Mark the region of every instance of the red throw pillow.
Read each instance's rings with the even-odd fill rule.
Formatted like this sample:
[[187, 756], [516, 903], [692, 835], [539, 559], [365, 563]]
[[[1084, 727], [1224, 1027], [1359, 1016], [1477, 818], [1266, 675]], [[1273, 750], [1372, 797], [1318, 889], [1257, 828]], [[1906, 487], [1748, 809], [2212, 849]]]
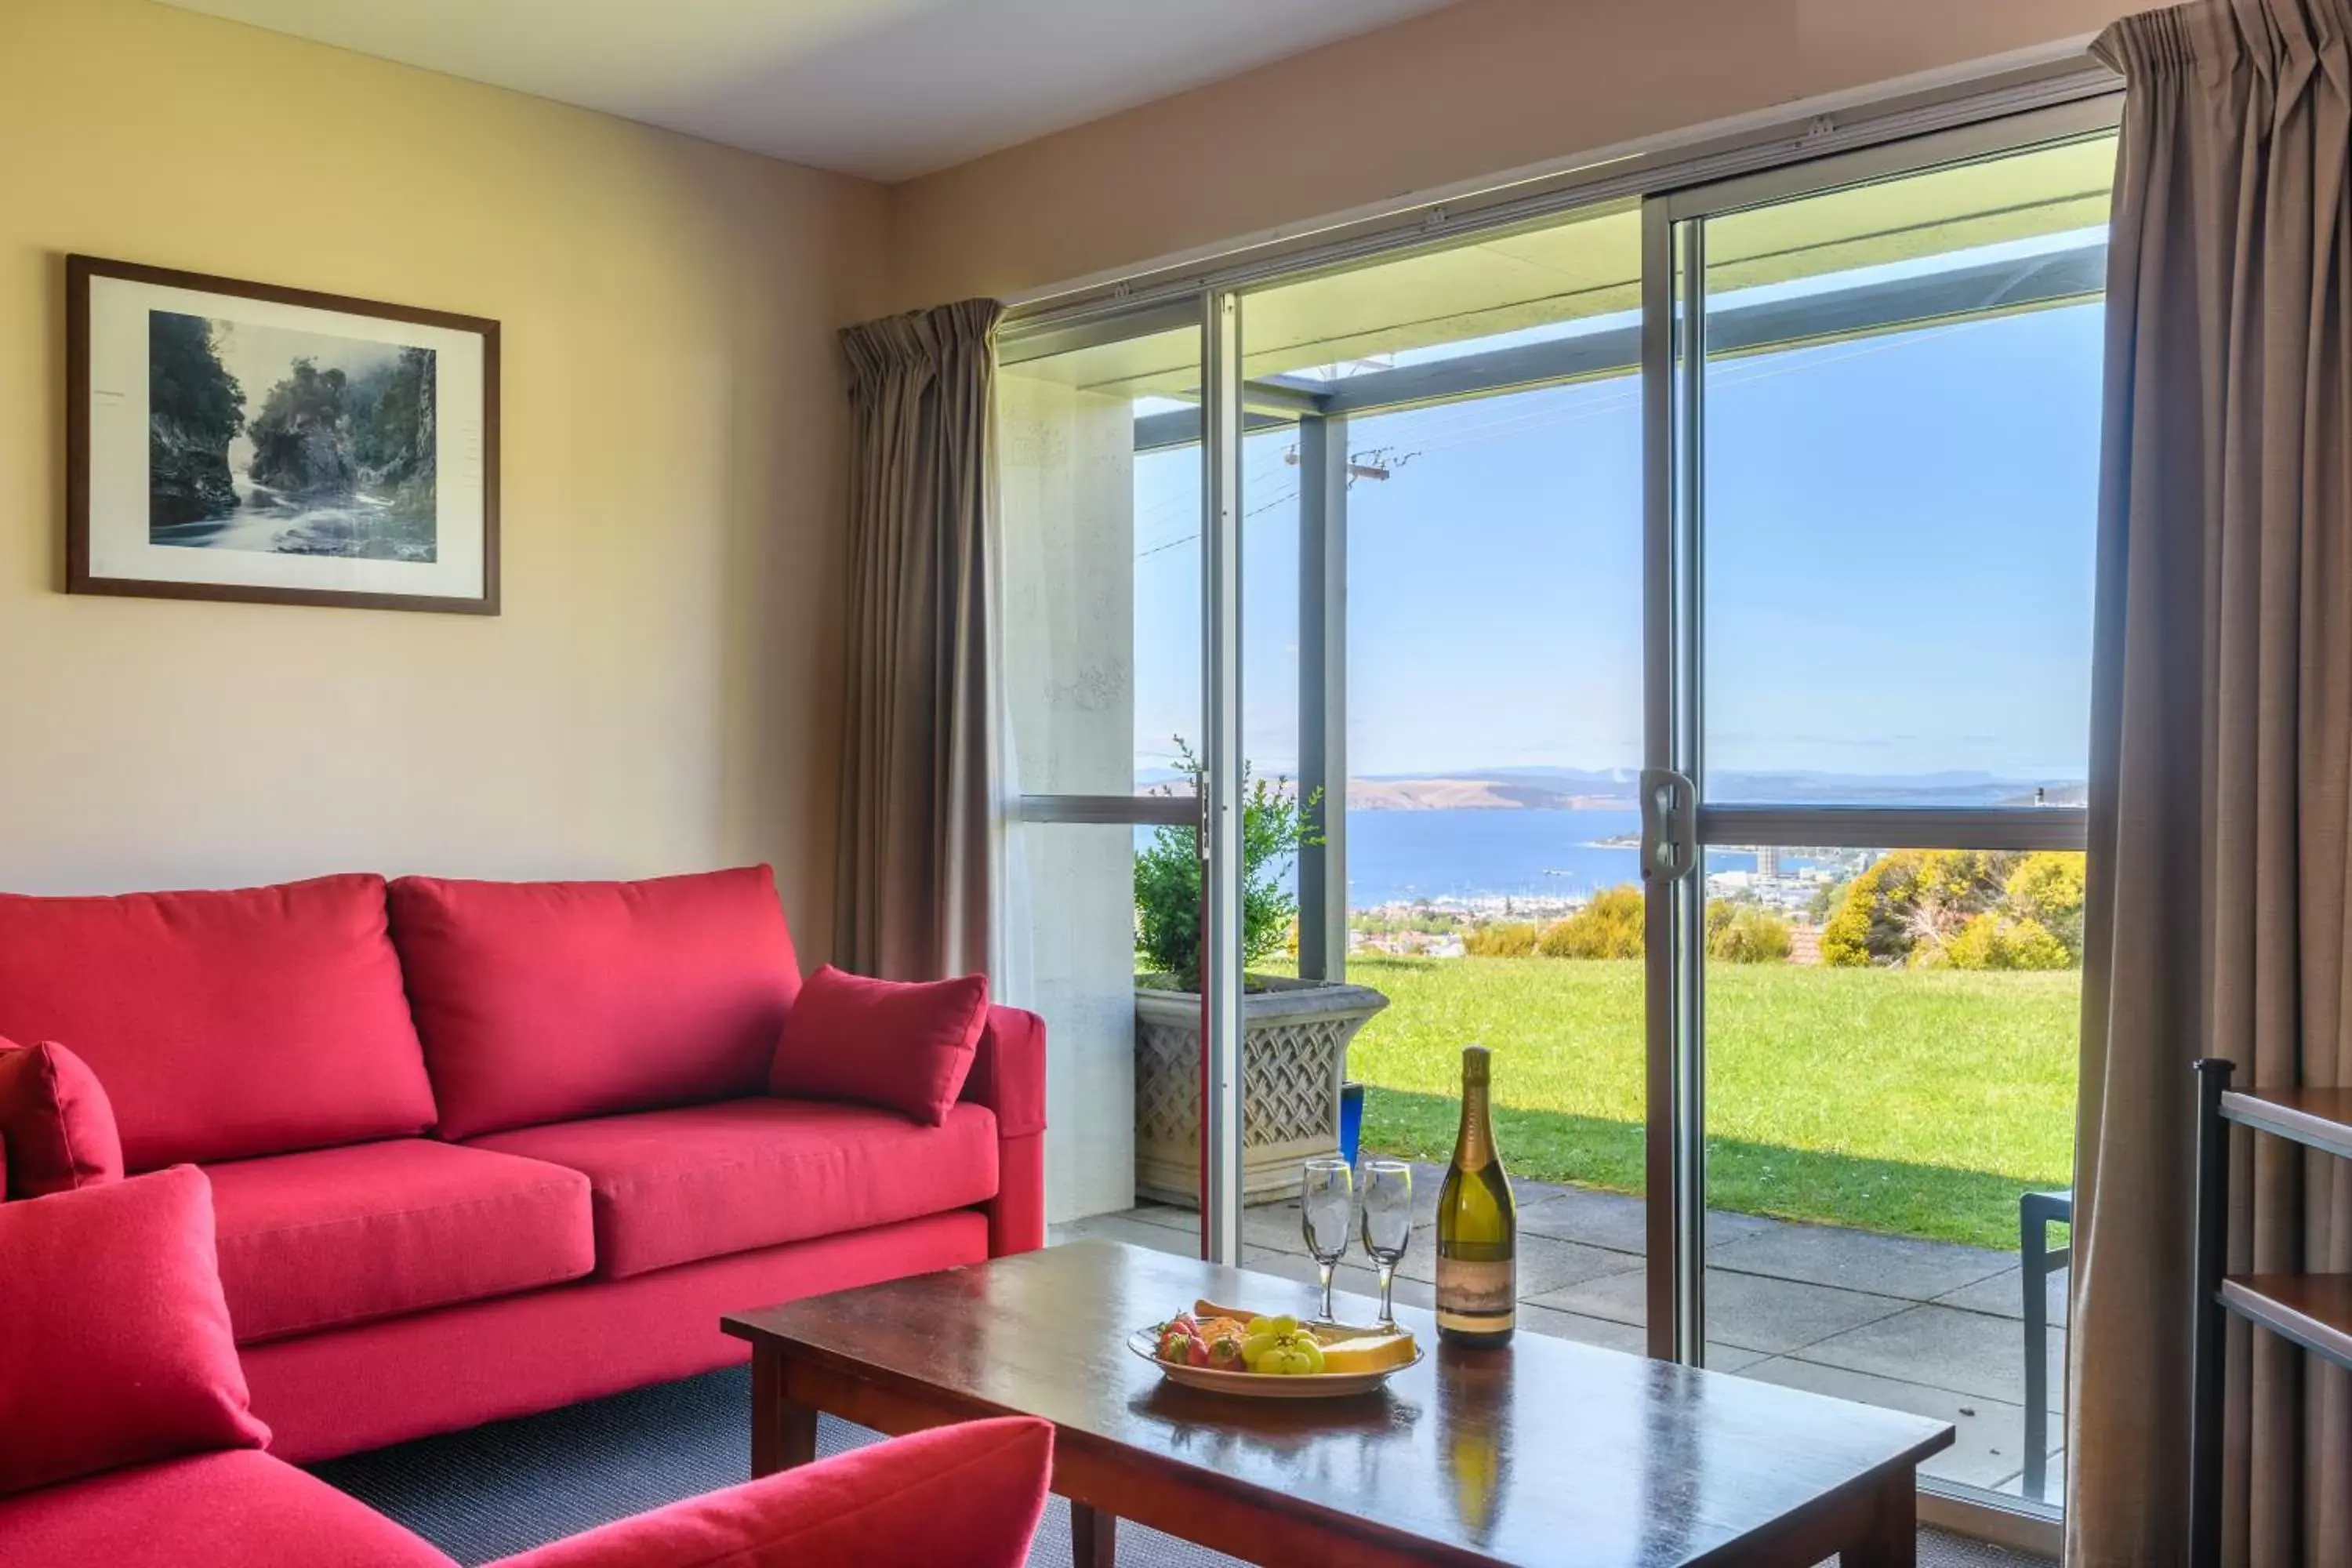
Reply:
[[931, 1125], [940, 1125], [956, 1100], [969, 1073], [990, 1006], [987, 978], [978, 974], [934, 982], [893, 982], [853, 975], [826, 964], [806, 979], [782, 1026], [771, 1067], [768, 1087], [775, 1095], [860, 1101], [895, 1110]]
[[194, 1166], [178, 1168], [0, 1206], [0, 1497], [113, 1468], [196, 1453], [266, 1446], [269, 1430], [253, 1415], [216, 1268], [210, 1184]]
[[496, 1568], [704, 1568], [721, 1562], [732, 1568], [860, 1568], [881, 1563], [954, 1564], [958, 1568], [1022, 1568], [1043, 1510], [1050, 1475], [1054, 1428], [1034, 1417], [1010, 1417], [946, 1426], [881, 1443], [628, 1519], [505, 1560]]
[[6, 1138], [5, 1192], [15, 1197], [35, 1197], [120, 1180], [123, 1174], [123, 1158], [115, 1119], [106, 1093], [86, 1063], [61, 1045], [47, 1041], [26, 1048], [0, 1037], [0, 1134]]

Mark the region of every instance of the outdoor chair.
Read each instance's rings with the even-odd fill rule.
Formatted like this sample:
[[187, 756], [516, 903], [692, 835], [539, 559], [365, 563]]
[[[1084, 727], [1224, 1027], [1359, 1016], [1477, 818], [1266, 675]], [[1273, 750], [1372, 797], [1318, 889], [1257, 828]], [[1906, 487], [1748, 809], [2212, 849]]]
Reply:
[[2023, 1193], [2020, 1197], [2021, 1247], [2024, 1349], [2024, 1431], [2023, 1496], [2042, 1500], [2047, 1485], [2047, 1280], [2052, 1272], [2071, 1266], [2071, 1247], [2049, 1247], [2049, 1228], [2053, 1222], [2071, 1226], [2073, 1212], [2072, 1191]]

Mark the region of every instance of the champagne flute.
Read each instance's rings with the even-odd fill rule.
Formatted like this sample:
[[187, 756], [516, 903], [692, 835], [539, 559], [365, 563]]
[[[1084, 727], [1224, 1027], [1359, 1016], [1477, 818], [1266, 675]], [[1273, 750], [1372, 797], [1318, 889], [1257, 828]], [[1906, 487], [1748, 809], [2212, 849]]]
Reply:
[[1412, 1224], [1412, 1175], [1410, 1164], [1398, 1160], [1370, 1159], [1364, 1162], [1361, 1196], [1362, 1235], [1365, 1247], [1378, 1266], [1380, 1290], [1380, 1328], [1392, 1332], [1396, 1327], [1391, 1306], [1394, 1272], [1409, 1244]]
[[1305, 1242], [1318, 1266], [1322, 1295], [1320, 1322], [1333, 1322], [1333, 1285], [1335, 1267], [1347, 1251], [1353, 1217], [1353, 1175], [1347, 1162], [1335, 1156], [1309, 1159], [1303, 1163], [1301, 1181], [1301, 1218]]

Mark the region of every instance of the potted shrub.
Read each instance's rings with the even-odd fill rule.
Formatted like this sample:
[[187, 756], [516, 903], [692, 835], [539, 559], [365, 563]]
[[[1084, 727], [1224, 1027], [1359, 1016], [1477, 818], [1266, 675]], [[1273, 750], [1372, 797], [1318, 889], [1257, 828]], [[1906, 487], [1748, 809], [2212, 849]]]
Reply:
[[[1290, 943], [1298, 907], [1277, 876], [1303, 847], [1320, 842], [1312, 820], [1321, 796], [1297, 800], [1284, 780], [1252, 779], [1245, 765], [1243, 816], [1244, 1082], [1244, 1202], [1266, 1201], [1295, 1194], [1300, 1159], [1332, 1152], [1338, 1145], [1342, 1078], [1348, 1041], [1389, 999], [1369, 987], [1249, 972]], [[1136, 1185], [1139, 1195], [1195, 1206], [1200, 1186], [1201, 926], [1202, 864], [1192, 829], [1160, 827], [1136, 857]], [[1179, 763], [1198, 780], [1199, 765], [1180, 738]]]

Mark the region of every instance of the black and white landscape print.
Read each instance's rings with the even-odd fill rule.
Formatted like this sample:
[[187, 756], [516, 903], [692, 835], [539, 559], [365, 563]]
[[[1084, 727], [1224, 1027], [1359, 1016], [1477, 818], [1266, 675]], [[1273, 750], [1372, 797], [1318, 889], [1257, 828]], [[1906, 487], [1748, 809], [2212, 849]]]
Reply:
[[430, 563], [436, 560], [436, 353], [432, 349], [159, 310], [148, 310], [148, 540], [153, 545]]

